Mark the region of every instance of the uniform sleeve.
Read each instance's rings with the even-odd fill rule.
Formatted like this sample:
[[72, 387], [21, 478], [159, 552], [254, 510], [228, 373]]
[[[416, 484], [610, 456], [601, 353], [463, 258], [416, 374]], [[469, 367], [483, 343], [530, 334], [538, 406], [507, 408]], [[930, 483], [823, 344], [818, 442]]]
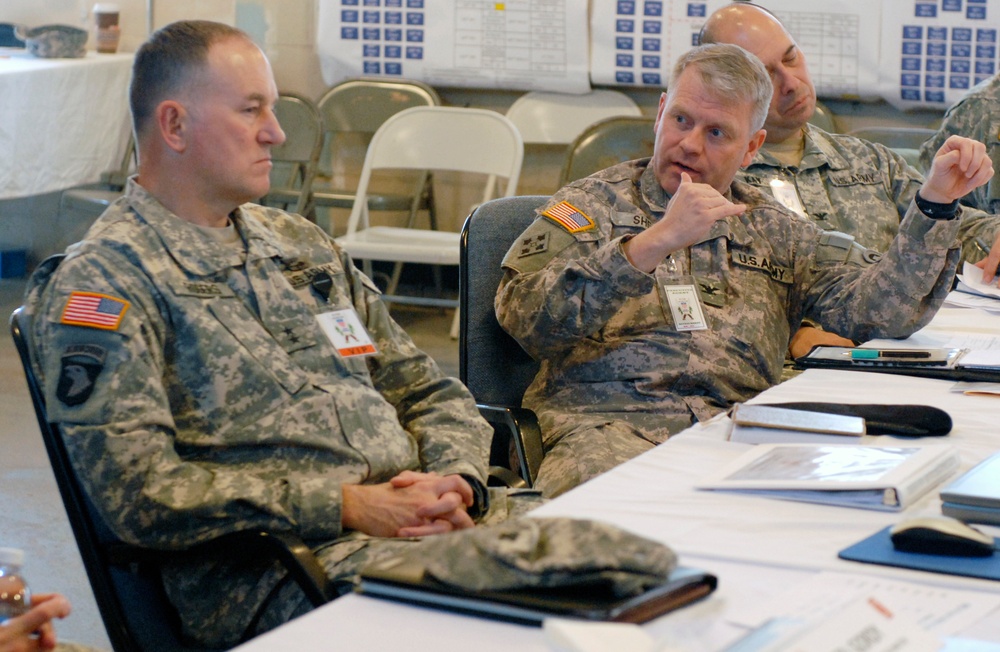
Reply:
[[[170, 372], [164, 345], [174, 335], [158, 307], [159, 298], [150, 278], [123, 258], [92, 254], [67, 258], [41, 297], [35, 314], [34, 329], [50, 419], [60, 424], [70, 457], [81, 482], [105, 521], [122, 541], [151, 547], [180, 548], [232, 531], [258, 527], [298, 531], [305, 538], [334, 538], [340, 534], [340, 483], [313, 475], [297, 480], [289, 477], [269, 478], [255, 474], [253, 464], [231, 459], [217, 463], [184, 461], [175, 446], [176, 428], [163, 379]], [[81, 292], [103, 296], [126, 307], [115, 328], [65, 324], [69, 300]]]
[[825, 328], [856, 341], [865, 341], [875, 338], [896, 338], [908, 336], [929, 322], [950, 290], [959, 258], [959, 250], [954, 244], [960, 220], [934, 221], [923, 214], [912, 204], [896, 237], [887, 251], [881, 256], [868, 252], [862, 254], [869, 262], [878, 261], [862, 269], [846, 267], [829, 259], [831, 246], [822, 244], [831, 237], [823, 233], [801, 252], [804, 256], [798, 257], [796, 274], [806, 282], [796, 284], [795, 292], [801, 294], [792, 305], [803, 305], [803, 317], [815, 320]]
[[[496, 313], [501, 326], [516, 339], [527, 352], [537, 359], [573, 348], [580, 340], [596, 333], [617, 313], [627, 299], [648, 294], [654, 286], [654, 277], [638, 270], [629, 263], [624, 253], [621, 237], [607, 240], [600, 235], [598, 227], [574, 235], [545, 217], [539, 217], [518, 239], [503, 261], [504, 272], [495, 302]], [[528, 240], [547, 243], [544, 251], [522, 255], [518, 243]], [[589, 202], [592, 217], [599, 225], [605, 217]], [[589, 205], [585, 199], [575, 205]]]
[[367, 328], [376, 340], [379, 353], [366, 359], [374, 386], [396, 410], [400, 422], [417, 443], [422, 470], [442, 474], [463, 474], [480, 480], [485, 486], [492, 433], [492, 427], [480, 416], [474, 400], [468, 390], [456, 379], [445, 375], [429, 355], [418, 349], [406, 332], [392, 319], [374, 284], [355, 267], [346, 253], [341, 253], [344, 269], [350, 270], [356, 309], [363, 317]]

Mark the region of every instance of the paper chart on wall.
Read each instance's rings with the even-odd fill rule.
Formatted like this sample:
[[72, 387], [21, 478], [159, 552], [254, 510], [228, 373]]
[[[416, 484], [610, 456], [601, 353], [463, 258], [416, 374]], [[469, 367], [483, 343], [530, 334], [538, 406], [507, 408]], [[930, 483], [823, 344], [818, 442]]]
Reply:
[[1000, 17], [1000, 0], [888, 0], [883, 3], [880, 67], [883, 96], [888, 102], [901, 109], [926, 106], [944, 109], [958, 100], [969, 88], [995, 74], [998, 69], [998, 21]]
[[416, 79], [438, 86], [540, 90], [580, 93], [589, 91], [587, 15], [574, 0], [319, 0], [317, 44], [324, 80], [329, 86], [350, 77], [365, 76]]
[[[678, 57], [698, 42], [698, 33], [708, 15], [729, 2], [725, 0], [618, 0], [614, 2], [593, 3], [591, 22], [591, 76], [593, 84], [666, 87], [672, 65]], [[766, 4], [783, 22], [804, 53], [818, 94], [823, 97], [874, 98], [879, 92], [876, 72], [878, 64], [879, 13], [868, 0], [830, 0], [819, 5], [799, 0], [772, 0]]]

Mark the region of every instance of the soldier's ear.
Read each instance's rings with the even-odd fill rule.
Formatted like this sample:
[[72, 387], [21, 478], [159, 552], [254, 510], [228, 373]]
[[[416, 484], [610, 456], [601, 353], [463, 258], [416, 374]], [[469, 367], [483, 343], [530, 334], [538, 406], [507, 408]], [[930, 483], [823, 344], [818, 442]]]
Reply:
[[168, 147], [177, 152], [183, 152], [187, 146], [187, 139], [189, 115], [184, 106], [179, 102], [172, 100], [165, 100], [158, 105], [155, 110], [155, 122], [161, 138]]
[[740, 164], [741, 168], [749, 165], [753, 160], [763, 143], [766, 137], [766, 130], [760, 129], [752, 136], [748, 145], [748, 148]]

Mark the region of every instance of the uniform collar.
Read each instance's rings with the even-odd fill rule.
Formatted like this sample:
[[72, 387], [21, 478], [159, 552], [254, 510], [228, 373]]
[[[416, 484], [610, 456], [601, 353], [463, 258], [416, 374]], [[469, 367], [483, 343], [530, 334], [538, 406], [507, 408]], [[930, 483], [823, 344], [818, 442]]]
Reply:
[[[834, 170], [841, 170], [849, 168], [850, 164], [833, 145], [830, 134], [807, 122], [805, 134], [805, 140], [802, 159], [798, 167], [801, 170], [821, 167], [825, 165]], [[753, 161], [750, 166], [762, 165], [773, 168], [785, 167], [779, 160], [768, 152], [765, 146], [759, 149]]]
[[180, 218], [168, 210], [133, 178], [129, 179], [125, 194], [128, 202], [140, 219], [144, 221], [154, 230], [169, 254], [183, 268], [194, 275], [207, 276], [229, 268], [242, 266], [245, 262], [278, 256], [282, 253], [262, 221], [253, 212], [246, 209], [247, 205], [239, 207], [229, 215], [247, 245], [246, 256], [205, 236], [196, 227]]

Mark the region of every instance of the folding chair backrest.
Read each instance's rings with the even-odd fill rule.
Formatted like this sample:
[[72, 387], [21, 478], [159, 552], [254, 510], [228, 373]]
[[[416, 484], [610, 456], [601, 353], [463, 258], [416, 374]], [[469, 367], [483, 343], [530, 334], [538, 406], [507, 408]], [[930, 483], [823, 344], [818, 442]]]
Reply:
[[494, 405], [519, 407], [525, 390], [537, 373], [539, 366], [498, 323], [494, 308], [494, 300], [502, 275], [501, 262], [513, 243], [535, 218], [535, 210], [548, 200], [548, 196], [518, 196], [493, 200], [480, 205], [466, 220], [461, 239], [460, 287], [460, 310], [461, 320], [459, 342], [460, 377], [470, 390], [478, 403]]
[[389, 118], [374, 135], [368, 148], [357, 190], [357, 197], [348, 222], [347, 235], [355, 233], [364, 215], [363, 227], [367, 227], [367, 205], [364, 200], [373, 170], [385, 169], [442, 170], [499, 176], [507, 180], [503, 196], [514, 195], [520, 174], [523, 157], [523, 145], [516, 127], [500, 113], [482, 109], [432, 106], [410, 108]]
[[596, 172], [625, 161], [652, 156], [655, 140], [654, 124], [656, 120], [650, 117], [610, 117], [592, 125], [579, 135], [569, 147], [560, 176], [560, 186], [572, 181], [586, 177]]
[[520, 96], [505, 113], [518, 128], [526, 144], [569, 144], [586, 128], [596, 122], [613, 116], [642, 116], [641, 109], [624, 93], [614, 90], [594, 90], [584, 94], [573, 94], [533, 91]]
[[310, 196], [312, 183], [315, 176], [323, 140], [323, 123], [318, 110], [314, 104], [306, 98], [290, 93], [282, 93], [279, 97], [274, 110], [286, 137], [285, 142], [271, 149], [273, 167], [271, 174], [271, 189], [268, 196], [268, 203], [279, 203], [296, 213], [305, 213]]

